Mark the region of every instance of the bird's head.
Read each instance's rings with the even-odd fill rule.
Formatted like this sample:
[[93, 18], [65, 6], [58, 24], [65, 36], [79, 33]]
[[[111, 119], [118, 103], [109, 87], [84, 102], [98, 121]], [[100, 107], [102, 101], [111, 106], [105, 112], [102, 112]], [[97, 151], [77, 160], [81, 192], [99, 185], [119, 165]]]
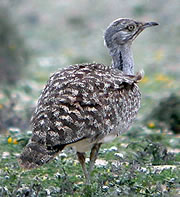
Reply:
[[105, 32], [104, 36], [104, 40], [107, 47], [110, 48], [114, 46], [121, 45], [123, 45], [129, 42], [130, 44], [145, 28], [155, 26], [159, 24], [155, 22], [138, 22], [134, 20], [130, 19], [122, 18], [118, 18], [120, 19], [117, 19], [110, 24]]

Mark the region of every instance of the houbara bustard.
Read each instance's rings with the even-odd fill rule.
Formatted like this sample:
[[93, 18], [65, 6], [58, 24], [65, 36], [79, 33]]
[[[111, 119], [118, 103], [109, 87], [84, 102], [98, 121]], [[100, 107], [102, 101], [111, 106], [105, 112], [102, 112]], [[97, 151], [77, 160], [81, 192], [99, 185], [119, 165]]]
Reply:
[[[114, 21], [110, 24], [105, 32], [104, 37], [105, 44], [109, 50], [112, 61], [112, 66], [107, 66], [97, 63], [93, 63], [73, 65], [56, 72], [51, 76], [42, 92], [32, 119], [32, 136], [29, 142], [24, 149], [19, 159], [20, 165], [24, 168], [29, 169], [38, 167], [50, 161], [61, 151], [66, 147], [75, 147], [78, 159], [81, 165], [87, 181], [88, 182], [90, 174], [92, 170], [98, 154], [99, 149], [102, 143], [108, 142], [114, 139], [122, 133], [128, 130], [136, 116], [140, 106], [141, 95], [137, 83], [142, 77], [141, 73], [134, 74], [134, 66], [133, 55], [131, 49], [132, 42], [145, 28], [158, 25], [156, 22], [140, 22], [130, 19], [121, 18]], [[87, 171], [85, 161], [85, 153], [91, 149], [89, 167]]]

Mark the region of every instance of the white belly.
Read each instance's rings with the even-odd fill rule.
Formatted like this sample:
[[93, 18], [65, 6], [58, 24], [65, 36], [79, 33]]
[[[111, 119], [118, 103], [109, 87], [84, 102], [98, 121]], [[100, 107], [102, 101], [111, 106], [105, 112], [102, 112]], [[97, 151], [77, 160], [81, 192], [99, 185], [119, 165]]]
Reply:
[[90, 142], [90, 139], [84, 139], [82, 140], [77, 142], [67, 145], [67, 147], [71, 147], [75, 149], [77, 152], [82, 152], [80, 153], [86, 152], [90, 150], [91, 150], [91, 149], [94, 144], [95, 143]]
[[110, 134], [108, 135], [107, 135], [102, 139], [98, 142], [100, 143], [107, 143], [113, 141], [117, 136], [117, 134]]
[[91, 150], [91, 149], [95, 143], [107, 143], [113, 141], [117, 136], [117, 134], [110, 134], [106, 136], [100, 140], [96, 142], [91, 142], [91, 139], [84, 139], [80, 141], [67, 145], [67, 147], [72, 147], [78, 152], [82, 152], [80, 153], [86, 152], [90, 150]]

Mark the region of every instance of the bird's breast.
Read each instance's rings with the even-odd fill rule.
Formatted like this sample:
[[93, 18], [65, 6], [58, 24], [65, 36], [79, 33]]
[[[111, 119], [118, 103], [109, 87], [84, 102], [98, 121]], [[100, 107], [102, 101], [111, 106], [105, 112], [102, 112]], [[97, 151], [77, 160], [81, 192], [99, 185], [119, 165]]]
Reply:
[[140, 107], [141, 95], [138, 86], [135, 84], [131, 84], [133, 85], [128, 85], [123, 88], [123, 89], [115, 91], [113, 93], [109, 98], [109, 104], [104, 107], [104, 127], [107, 134], [112, 133], [120, 134], [123, 132], [127, 131], [127, 130], [132, 124], [137, 115], [137, 113]]

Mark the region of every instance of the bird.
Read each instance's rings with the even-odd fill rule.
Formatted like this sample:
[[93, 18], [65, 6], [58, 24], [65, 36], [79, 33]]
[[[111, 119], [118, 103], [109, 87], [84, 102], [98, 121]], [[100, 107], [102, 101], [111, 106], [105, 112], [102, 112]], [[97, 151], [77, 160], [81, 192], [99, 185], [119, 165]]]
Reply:
[[[132, 43], [139, 34], [146, 28], [158, 25], [156, 22], [140, 22], [127, 18], [118, 18], [111, 23], [107, 28], [104, 34], [104, 42], [112, 59], [112, 64], [107, 66], [100, 63], [94, 63], [74, 64], [62, 69], [57, 70], [54, 74], [51, 75], [40, 96], [31, 120], [32, 128], [32, 136], [27, 144], [24, 148], [19, 158], [19, 165], [25, 169], [31, 169], [39, 167], [53, 159], [54, 157], [67, 147], [73, 147], [76, 151], [77, 157], [82, 168], [85, 178], [87, 184], [89, 184], [91, 176], [100, 147], [104, 143], [110, 142], [129, 129], [136, 117], [140, 107], [141, 95], [138, 85], [143, 76], [142, 72], [134, 73], [134, 66], [133, 54], [131, 48]], [[89, 165], [86, 166], [86, 151], [90, 151]]]

